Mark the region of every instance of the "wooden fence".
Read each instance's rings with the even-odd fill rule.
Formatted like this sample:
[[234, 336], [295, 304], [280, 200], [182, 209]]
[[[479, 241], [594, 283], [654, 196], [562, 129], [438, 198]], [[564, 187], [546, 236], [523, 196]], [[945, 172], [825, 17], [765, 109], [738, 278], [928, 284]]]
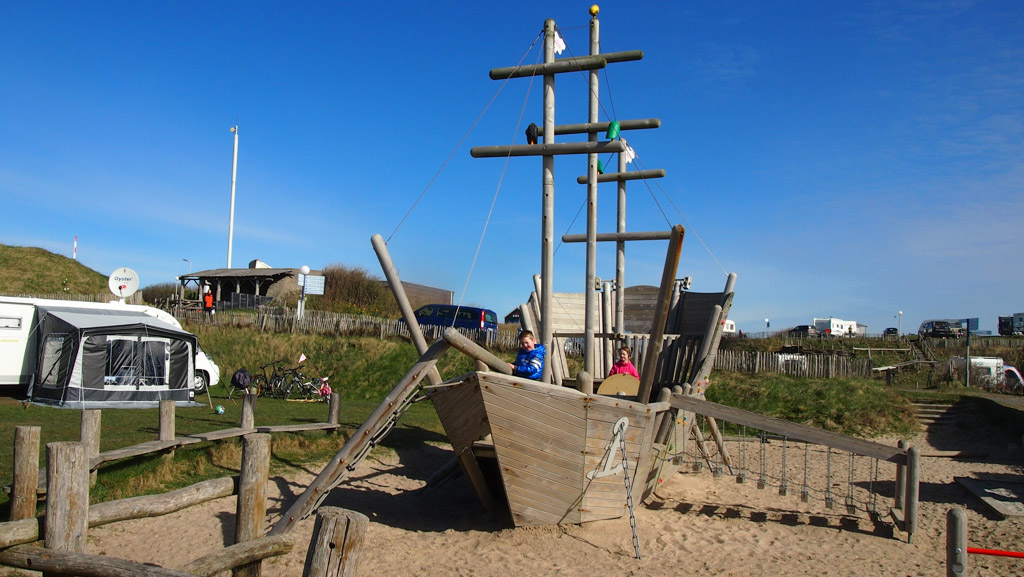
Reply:
[[[319, 335], [340, 335], [371, 336], [383, 339], [393, 337], [409, 338], [408, 326], [401, 320], [364, 315], [337, 313], [326, 311], [306, 310], [300, 320], [296, 318], [295, 309], [284, 307], [265, 307], [257, 312], [219, 312], [211, 317], [203, 311], [189, 310], [174, 311], [175, 318], [197, 324], [213, 324], [219, 326], [246, 327], [266, 332], [297, 332]], [[500, 328], [495, 332], [457, 328], [458, 332], [475, 341], [486, 343], [488, 347], [506, 350], [518, 348], [518, 330], [513, 328]], [[420, 326], [425, 338], [432, 340], [438, 339], [447, 327], [437, 326]]]
[[[236, 576], [260, 576], [262, 559], [291, 552], [294, 542], [289, 536], [264, 536], [270, 452], [270, 432], [338, 428], [340, 397], [332, 398], [328, 423], [275, 427], [256, 427], [253, 419], [254, 395], [245, 396], [241, 427], [185, 437], [174, 436], [174, 402], [165, 400], [160, 406], [160, 440], [98, 454], [100, 410], [83, 411], [80, 442], [55, 442], [46, 445], [47, 466], [38, 471], [40, 427], [17, 427], [14, 453], [16, 462], [10, 522], [0, 523], [0, 565], [43, 571], [45, 575], [73, 575], [167, 577], [211, 576], [229, 570]], [[237, 495], [234, 545], [188, 562], [182, 561], [178, 570], [106, 556], [84, 553], [88, 528], [124, 520], [163, 515], [227, 495]], [[206, 481], [164, 494], [143, 496], [89, 505], [90, 472], [103, 462], [168, 449], [189, 443], [240, 436], [243, 440], [241, 475], [236, 479], [229, 477]], [[359, 550], [369, 520], [361, 513], [323, 506], [320, 511], [307, 553], [304, 577], [355, 576]], [[45, 517], [35, 518], [37, 494], [47, 494]], [[43, 540], [42, 547], [30, 543]]]
[[834, 355], [788, 354], [769, 352], [719, 350], [714, 365], [715, 369], [755, 374], [761, 372], [768, 372], [815, 378], [871, 378], [871, 359], [856, 359], [844, 356]]

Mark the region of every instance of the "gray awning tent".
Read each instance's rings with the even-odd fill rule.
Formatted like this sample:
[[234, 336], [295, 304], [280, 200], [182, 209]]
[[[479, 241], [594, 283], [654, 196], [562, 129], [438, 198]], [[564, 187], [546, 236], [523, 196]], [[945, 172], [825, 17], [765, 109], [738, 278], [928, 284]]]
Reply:
[[193, 335], [141, 312], [131, 311], [84, 309], [40, 306], [38, 310], [38, 363], [28, 397], [32, 402], [71, 408], [139, 408], [156, 407], [161, 400], [172, 400], [179, 404], [193, 402], [193, 379], [197, 338]]

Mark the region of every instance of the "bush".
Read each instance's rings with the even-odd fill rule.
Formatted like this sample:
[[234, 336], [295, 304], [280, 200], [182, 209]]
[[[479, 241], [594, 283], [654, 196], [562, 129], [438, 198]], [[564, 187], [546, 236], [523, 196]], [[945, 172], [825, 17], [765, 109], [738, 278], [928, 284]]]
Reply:
[[176, 292], [178, 285], [175, 283], [162, 283], [148, 286], [141, 289], [143, 300], [147, 303], [154, 303], [159, 300], [166, 299], [173, 296]]
[[370, 275], [365, 269], [356, 267], [352, 268], [339, 264], [332, 264], [324, 268], [325, 284], [325, 294], [316, 300], [316, 308], [339, 313], [367, 314], [376, 316], [395, 317], [399, 316], [399, 310], [391, 293], [383, 281]]

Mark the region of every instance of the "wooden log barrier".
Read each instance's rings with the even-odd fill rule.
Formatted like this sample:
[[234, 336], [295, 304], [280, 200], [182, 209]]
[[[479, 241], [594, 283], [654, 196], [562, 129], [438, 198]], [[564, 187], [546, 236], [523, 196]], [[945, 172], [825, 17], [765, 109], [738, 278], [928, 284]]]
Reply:
[[0, 550], [15, 545], [34, 542], [38, 540], [41, 533], [41, 519], [33, 517], [30, 518], [0, 523]]
[[[263, 536], [266, 507], [271, 435], [264, 433], [253, 433], [243, 437], [242, 463], [236, 512], [235, 544], [257, 539]], [[236, 567], [233, 571], [233, 577], [259, 577], [261, 573], [261, 561], [257, 561]], [[246, 395], [247, 403], [250, 396], [255, 400], [255, 395]]]
[[15, 437], [13, 457], [13, 481], [9, 519], [12, 521], [34, 517], [36, 513], [37, 501], [37, 488], [39, 473], [39, 460], [40, 426], [16, 426], [15, 431]]
[[[101, 411], [97, 409], [82, 410], [80, 430], [80, 441], [85, 445], [87, 456], [90, 460], [99, 456], [101, 430]], [[90, 487], [95, 485], [97, 478], [97, 472], [94, 468], [90, 473], [89, 480]]]
[[947, 515], [946, 566], [946, 577], [963, 577], [967, 575], [969, 570], [967, 539], [967, 522], [965, 510], [956, 506], [948, 510]]
[[157, 495], [149, 495], [123, 499], [96, 504], [89, 507], [88, 520], [89, 527], [94, 527], [109, 523], [125, 520], [161, 516], [214, 499], [235, 494], [236, 480], [232, 477], [224, 477], [201, 482], [176, 490]]
[[43, 571], [43, 575], [72, 575], [82, 577], [198, 577], [194, 574], [107, 556], [76, 552], [55, 550], [28, 545], [19, 545], [0, 552], [0, 564], [36, 571]]
[[317, 517], [307, 554], [303, 576], [308, 577], [355, 577], [357, 573], [361, 547], [369, 521], [368, 517], [358, 512], [335, 507], [325, 506], [317, 509]]
[[342, 393], [339, 391], [332, 391], [329, 403], [329, 410], [328, 423], [334, 425], [340, 424], [340, 414], [342, 398]]
[[258, 562], [264, 559], [289, 553], [295, 547], [291, 536], [285, 535], [270, 537], [264, 537], [230, 546], [201, 557], [186, 564], [181, 570], [191, 574], [210, 577], [238, 566]]
[[[906, 493], [905, 491], [906, 483], [906, 465], [903, 463], [897, 463], [895, 485], [895, 499], [894, 508], [902, 512], [904, 510]], [[909, 447], [909, 443], [905, 440], [899, 440], [897, 446], [904, 454]]]
[[920, 471], [920, 450], [916, 447], [911, 447], [907, 449], [906, 457], [907, 467], [906, 480], [906, 491], [904, 517], [904, 530], [908, 535], [908, 544], [912, 543], [913, 536], [916, 532], [918, 512], [918, 508]]
[[[89, 498], [89, 462], [84, 444], [76, 442], [55, 442], [47, 444], [47, 493], [50, 497], [46, 499], [46, 520], [44, 532], [44, 544], [47, 549], [68, 552], [81, 552], [85, 551]], [[44, 570], [44, 576], [62, 574]]]
[[254, 394], [245, 394], [243, 397], [243, 402], [240, 426], [241, 429], [250, 429], [254, 428], [254, 413], [257, 396]]
[[172, 400], [161, 400], [159, 403], [159, 441], [169, 441], [174, 439], [176, 434], [175, 427], [175, 402]]

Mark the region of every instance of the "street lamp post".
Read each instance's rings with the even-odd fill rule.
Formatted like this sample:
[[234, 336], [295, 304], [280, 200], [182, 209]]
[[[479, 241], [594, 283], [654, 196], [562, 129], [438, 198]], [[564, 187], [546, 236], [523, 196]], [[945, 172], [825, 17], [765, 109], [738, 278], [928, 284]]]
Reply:
[[189, 267], [189, 273], [191, 276], [192, 270], [192, 264], [190, 260], [186, 258], [182, 258], [183, 261], [188, 263]]
[[899, 309], [898, 314], [898, 332], [901, 337], [902, 335], [902, 317], [903, 311]]
[[766, 338], [770, 336], [770, 320], [769, 318], [765, 318], [766, 326]]

